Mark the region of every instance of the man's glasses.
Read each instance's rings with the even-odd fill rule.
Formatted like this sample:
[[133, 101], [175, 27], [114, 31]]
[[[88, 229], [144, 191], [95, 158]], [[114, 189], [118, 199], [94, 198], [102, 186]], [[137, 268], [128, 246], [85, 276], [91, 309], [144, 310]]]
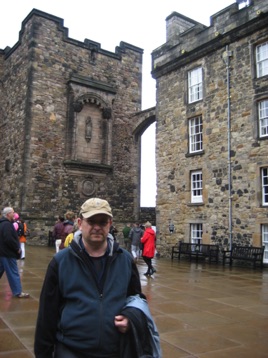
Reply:
[[108, 223], [108, 220], [93, 220], [89, 218], [90, 219], [85, 219], [90, 226], [94, 226], [96, 225], [101, 227], [105, 227]]

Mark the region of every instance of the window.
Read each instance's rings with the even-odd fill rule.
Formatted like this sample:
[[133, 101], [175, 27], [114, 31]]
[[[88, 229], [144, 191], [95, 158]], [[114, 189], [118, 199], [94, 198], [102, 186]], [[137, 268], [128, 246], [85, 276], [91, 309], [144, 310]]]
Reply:
[[257, 73], [257, 77], [261, 77], [267, 75], [268, 75], [268, 42], [267, 42], [257, 46], [256, 51], [256, 55]]
[[193, 153], [198, 152], [203, 150], [203, 132], [202, 134], [203, 129], [202, 120], [202, 116], [198, 116], [189, 120], [189, 147], [190, 153]]
[[268, 100], [265, 100], [258, 103], [258, 111], [259, 123], [259, 127], [260, 137], [268, 137]]
[[268, 206], [268, 168], [262, 168], [261, 172], [262, 182], [262, 205]]
[[202, 238], [203, 229], [202, 228], [202, 224], [192, 224], [190, 225], [191, 227], [191, 243], [196, 244], [201, 244]]
[[202, 68], [200, 67], [188, 72], [188, 93], [189, 103], [191, 103], [202, 99], [203, 97], [203, 93], [202, 84], [203, 86], [202, 79]]
[[268, 263], [268, 224], [265, 224], [261, 226], [262, 240], [262, 246], [265, 246], [264, 254], [264, 258], [263, 262], [266, 263]]
[[191, 202], [194, 203], [201, 203], [203, 202], [202, 193], [202, 172], [200, 171], [196, 171], [191, 173]]

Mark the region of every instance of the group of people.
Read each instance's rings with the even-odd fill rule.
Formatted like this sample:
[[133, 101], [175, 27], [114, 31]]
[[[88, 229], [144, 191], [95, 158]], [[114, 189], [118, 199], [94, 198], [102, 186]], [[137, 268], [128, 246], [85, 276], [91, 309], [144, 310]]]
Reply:
[[140, 223], [135, 223], [132, 228], [129, 222], [122, 230], [124, 238], [125, 248], [130, 251], [136, 264], [141, 255], [147, 266], [147, 270], [143, 275], [149, 276], [153, 275], [156, 271], [152, 264], [152, 259], [155, 255], [156, 247], [156, 233], [152, 228], [152, 224], [148, 221], [143, 225], [138, 224]]
[[[56, 253], [48, 265], [40, 296], [34, 343], [34, 350], [36, 358], [126, 358], [148, 357], [157, 358], [162, 357], [158, 331], [149, 309], [145, 296], [142, 292], [139, 273], [132, 254], [120, 246], [110, 232], [113, 217], [111, 207], [107, 201], [99, 198], [90, 198], [81, 207], [79, 215], [75, 220], [80, 231], [79, 235], [74, 235], [67, 248]], [[30, 297], [21, 290], [18, 271], [15, 275], [16, 259], [20, 258], [21, 250], [17, 234], [13, 224], [15, 211], [11, 208], [4, 208], [0, 222], [0, 276], [6, 271], [13, 294], [18, 297]], [[147, 243], [153, 239], [155, 243], [150, 223], [146, 223], [144, 232], [140, 241], [144, 244], [143, 258], [153, 256]], [[12, 254], [9, 259], [5, 256], [4, 247]], [[70, 219], [65, 215], [63, 222]]]

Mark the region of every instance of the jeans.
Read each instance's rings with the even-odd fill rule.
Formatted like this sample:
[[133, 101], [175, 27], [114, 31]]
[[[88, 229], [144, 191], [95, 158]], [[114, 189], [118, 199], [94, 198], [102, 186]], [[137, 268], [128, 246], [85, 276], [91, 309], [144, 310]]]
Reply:
[[23, 242], [24, 243], [20, 243], [21, 251], [21, 259], [24, 259], [25, 257], [25, 243]]
[[61, 239], [58, 239], [55, 241], [56, 253], [60, 252], [59, 251], [59, 247], [61, 244], [62, 240]]
[[21, 282], [16, 258], [14, 258], [0, 257], [0, 279], [5, 271], [12, 292], [14, 296], [21, 294], [22, 290]]
[[134, 259], [138, 259], [140, 256], [140, 250], [139, 245], [131, 245], [131, 252]]

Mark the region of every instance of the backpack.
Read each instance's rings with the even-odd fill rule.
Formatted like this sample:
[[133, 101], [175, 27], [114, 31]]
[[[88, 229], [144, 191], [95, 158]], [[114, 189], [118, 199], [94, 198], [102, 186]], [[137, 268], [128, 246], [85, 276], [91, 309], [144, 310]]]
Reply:
[[17, 233], [19, 237], [24, 236], [25, 236], [24, 228], [24, 224], [18, 221], [17, 222], [18, 226]]

